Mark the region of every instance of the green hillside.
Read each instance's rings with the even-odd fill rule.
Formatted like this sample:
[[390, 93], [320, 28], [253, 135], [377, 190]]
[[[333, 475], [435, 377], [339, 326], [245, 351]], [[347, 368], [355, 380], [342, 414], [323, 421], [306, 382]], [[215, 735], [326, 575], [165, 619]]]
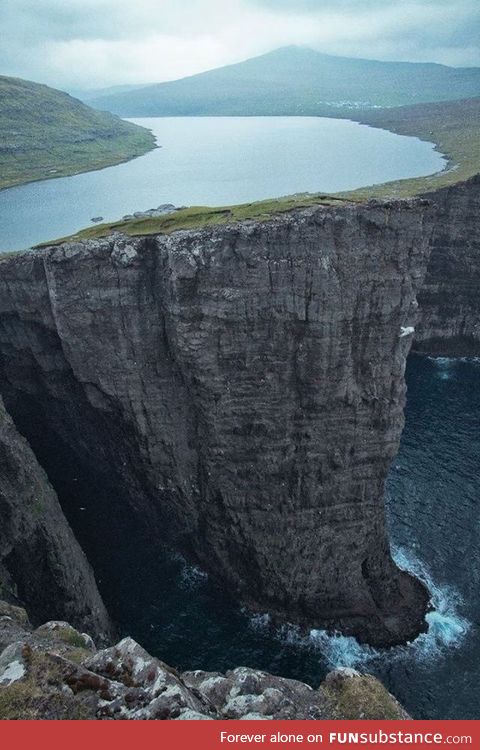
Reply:
[[467, 98], [480, 95], [480, 68], [453, 68], [438, 64], [422, 63], [385, 62], [330, 56], [302, 47], [286, 47], [249, 60], [178, 80], [96, 97], [88, 100], [94, 106], [125, 116], [233, 115], [327, 115], [374, 107], [391, 107], [417, 103]]
[[340, 194], [362, 198], [406, 197], [424, 193], [460, 182], [480, 173], [480, 97], [460, 101], [431, 103], [388, 109], [380, 109], [356, 114], [353, 119], [372, 126], [382, 128], [402, 135], [415, 136], [423, 140], [435, 143], [437, 150], [446, 156], [448, 160], [446, 169], [433, 175], [402, 180], [364, 188], [348, 193]]
[[0, 76], [0, 189], [29, 181], [57, 177], [100, 168], [121, 162], [142, 154], [155, 147], [155, 139], [149, 131], [108, 113], [96, 111], [65, 93], [43, 85], [20, 79]]

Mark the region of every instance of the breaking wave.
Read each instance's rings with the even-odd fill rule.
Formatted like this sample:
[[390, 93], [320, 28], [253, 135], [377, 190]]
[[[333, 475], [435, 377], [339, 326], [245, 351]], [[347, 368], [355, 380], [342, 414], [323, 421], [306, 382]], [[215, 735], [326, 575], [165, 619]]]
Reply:
[[[380, 650], [358, 642], [355, 638], [337, 633], [332, 634], [320, 629], [312, 629], [308, 635], [302, 634], [299, 628], [289, 625], [278, 628], [276, 635], [287, 643], [302, 648], [316, 651], [322, 656], [329, 670], [346, 666], [350, 668], [372, 666], [381, 661], [387, 660], [392, 662], [414, 657], [415, 661], [437, 659], [445, 652], [460, 645], [470, 627], [470, 623], [457, 612], [462, 602], [459, 594], [450, 587], [436, 585], [425, 566], [416, 558], [403, 549], [398, 548], [393, 550], [393, 557], [398, 567], [413, 574], [425, 584], [430, 592], [432, 609], [426, 616], [428, 630], [410, 643], [385, 650]], [[267, 615], [252, 617], [251, 626], [258, 630], [269, 627], [270, 619]]]

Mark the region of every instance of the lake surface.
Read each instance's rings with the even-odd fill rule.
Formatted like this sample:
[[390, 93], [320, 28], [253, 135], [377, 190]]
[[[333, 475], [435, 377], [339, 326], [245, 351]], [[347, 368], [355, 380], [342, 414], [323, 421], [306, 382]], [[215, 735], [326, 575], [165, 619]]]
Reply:
[[[154, 654], [178, 669], [226, 670], [242, 664], [318, 685], [328, 670], [338, 666], [351, 666], [377, 675], [416, 719], [480, 719], [480, 598], [478, 594], [480, 575], [480, 493], [478, 479], [480, 449], [480, 362], [410, 356], [407, 369], [408, 396], [405, 429], [398, 458], [394, 461], [388, 483], [389, 522], [397, 563], [420, 576], [428, 584], [435, 609], [427, 617], [430, 629], [409, 645], [381, 652], [358, 644], [353, 638], [330, 636], [318, 630], [303, 638], [293, 628], [272, 632], [265, 617], [250, 618], [225, 592], [217, 589], [202, 572], [188, 567], [180, 558], [160, 557], [142, 544], [134, 544], [127, 528], [124, 537], [93, 562], [106, 603], [125, 633], [131, 635]], [[92, 536], [90, 526], [96, 524], [95, 507], [71, 519], [76, 532]]]
[[120, 219], [124, 215], [169, 203], [177, 205], [227, 205], [304, 192], [335, 192], [398, 179], [428, 175], [443, 169], [446, 162], [432, 144], [346, 120], [310, 117], [181, 117], [177, 118], [145, 118], [132, 120], [154, 131], [161, 147], [129, 162], [94, 172], [33, 183], [0, 191], [0, 251], [18, 250], [72, 233], [91, 224], [91, 218], [101, 216], [107, 221]]

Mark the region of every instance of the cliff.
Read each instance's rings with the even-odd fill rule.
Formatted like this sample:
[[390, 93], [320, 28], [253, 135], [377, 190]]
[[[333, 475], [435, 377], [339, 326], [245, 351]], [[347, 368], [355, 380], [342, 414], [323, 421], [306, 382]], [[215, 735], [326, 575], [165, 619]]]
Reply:
[[437, 206], [437, 211], [430, 259], [426, 278], [418, 299], [421, 311], [420, 319], [415, 335], [414, 350], [436, 355], [457, 356], [478, 356], [480, 352], [480, 299], [478, 291], [480, 287], [480, 174], [460, 184], [431, 193], [424, 196]]
[[[386, 474], [399, 446], [405, 397], [404, 370], [416, 317], [416, 297], [425, 273], [432, 227], [432, 211], [423, 201], [317, 206], [270, 219], [141, 238], [119, 236], [68, 244], [11, 256], [0, 262], [0, 388], [10, 414], [42, 464], [89, 556], [115, 542], [119, 528], [135, 528], [142, 543], [169, 543], [210, 572], [250, 607], [302, 625], [337, 628], [380, 646], [406, 641], [423, 629], [428, 595], [421, 584], [392, 563], [385, 527], [383, 495]], [[77, 508], [89, 505], [89, 534], [83, 532]]]
[[79, 627], [88, 629], [104, 640], [110, 633], [109, 619], [97, 589], [92, 571], [69, 526], [66, 521], [55, 493], [25, 439], [19, 435], [0, 400], [0, 590], [3, 597], [8, 595], [12, 600], [19, 599], [27, 605], [32, 617], [38, 622], [53, 616], [70, 619]]
[[375, 678], [350, 670], [339, 670], [329, 674], [317, 690], [300, 682], [270, 675], [261, 671], [240, 667], [224, 674], [199, 671], [180, 673], [149, 654], [130, 638], [125, 638], [115, 646], [98, 652], [90, 636], [77, 631], [65, 622], [48, 622], [33, 631], [24, 610], [0, 602], [0, 661], [0, 720], [30, 719], [167, 720], [264, 719], [409, 719], [408, 714]]

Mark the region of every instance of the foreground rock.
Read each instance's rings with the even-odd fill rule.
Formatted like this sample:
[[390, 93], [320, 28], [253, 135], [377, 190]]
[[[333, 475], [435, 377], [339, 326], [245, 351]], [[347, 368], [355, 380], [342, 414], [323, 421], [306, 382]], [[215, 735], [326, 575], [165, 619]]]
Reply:
[[241, 667], [225, 674], [196, 671], [181, 674], [149, 654], [130, 638], [125, 638], [115, 646], [97, 652], [90, 637], [80, 633], [64, 622], [50, 622], [32, 632], [25, 611], [0, 602], [0, 643], [9, 643], [0, 654], [0, 719], [199, 720], [232, 719], [405, 719], [410, 718], [398, 703], [375, 678], [348, 669], [330, 673], [317, 690], [297, 681], [274, 676], [257, 670]]
[[152, 208], [145, 211], [138, 211], [131, 214], [127, 214], [123, 216], [123, 220], [129, 221], [134, 219], [153, 218], [165, 215], [181, 209], [172, 204], [162, 204], [156, 208]]
[[8, 410], [44, 466], [75, 529], [84, 529], [76, 511], [88, 504], [89, 533], [80, 540], [93, 555], [115, 543], [115, 525], [141, 525], [142, 544], [171, 543], [251, 607], [300, 624], [340, 630], [375, 644], [387, 645], [413, 639], [423, 628], [428, 595], [420, 583], [396, 567], [391, 559], [384, 518], [384, 482], [399, 445], [405, 398], [404, 371], [416, 318], [416, 295], [425, 274], [432, 225], [430, 209], [423, 201], [312, 207], [263, 222], [252, 222], [136, 239], [116, 235], [100, 241], [80, 242], [12, 256], [0, 262], [0, 387]]
[[56, 495], [26, 440], [18, 433], [0, 398], [0, 593], [14, 600], [18, 598], [28, 606], [29, 610], [39, 623], [47, 617], [68, 618], [79, 627], [89, 629], [101, 639], [107, 637], [110, 631], [109, 619], [99, 593], [89, 564], [65, 519]]

